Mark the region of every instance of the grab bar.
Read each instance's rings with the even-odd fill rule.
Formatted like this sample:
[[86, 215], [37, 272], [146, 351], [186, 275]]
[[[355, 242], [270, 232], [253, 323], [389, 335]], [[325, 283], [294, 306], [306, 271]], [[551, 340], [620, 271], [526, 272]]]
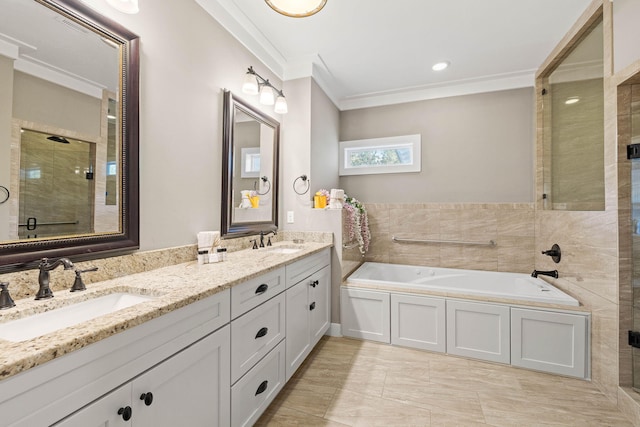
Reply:
[[495, 246], [498, 244], [493, 240], [489, 240], [489, 242], [462, 241], [445, 240], [431, 239], [413, 239], [399, 238], [395, 236], [392, 236], [392, 241], [396, 243], [433, 243], [456, 244], [464, 245], [487, 246]]
[[352, 243], [347, 243], [342, 245], [343, 249], [350, 249], [355, 248], [359, 246], [359, 243], [355, 242], [350, 242]]
[[[79, 220], [75, 220], [77, 221], [69, 221], [51, 222], [37, 223], [38, 226], [55, 225], [75, 225], [79, 224]], [[25, 227], [30, 226], [30, 224], [19, 224], [20, 227]]]

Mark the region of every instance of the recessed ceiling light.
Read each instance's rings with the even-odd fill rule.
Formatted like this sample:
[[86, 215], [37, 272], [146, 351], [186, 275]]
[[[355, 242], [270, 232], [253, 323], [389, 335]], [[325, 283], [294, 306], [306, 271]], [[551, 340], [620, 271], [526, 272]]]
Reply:
[[441, 71], [447, 68], [450, 64], [448, 61], [444, 61], [436, 63], [432, 66], [432, 70], [437, 71]]
[[574, 96], [566, 99], [565, 104], [568, 105], [574, 104], [579, 102], [580, 101], [580, 97], [576, 96]]

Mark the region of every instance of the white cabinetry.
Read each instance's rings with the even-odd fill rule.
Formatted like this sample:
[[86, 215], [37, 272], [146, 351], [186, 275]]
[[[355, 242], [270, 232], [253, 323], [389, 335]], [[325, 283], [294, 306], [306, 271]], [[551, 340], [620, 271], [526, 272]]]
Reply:
[[341, 291], [341, 318], [342, 334], [345, 336], [365, 339], [387, 343], [390, 343], [390, 294], [387, 292], [381, 292], [343, 287]]
[[56, 424], [57, 427], [84, 427], [109, 425], [171, 427], [179, 425], [198, 426], [228, 426], [230, 421], [229, 338], [229, 325], [208, 336], [163, 362], [126, 384]]
[[251, 426], [268, 406], [285, 384], [285, 344], [283, 340], [232, 387], [232, 426]]
[[427, 350], [513, 365], [531, 369], [588, 379], [590, 375], [590, 314], [570, 310], [525, 308], [496, 303], [475, 302], [466, 300], [346, 287], [341, 288], [341, 318], [343, 335]]
[[414, 295], [396, 294], [391, 294], [391, 334], [391, 343], [399, 345], [444, 353], [446, 349], [446, 329], [445, 300], [441, 298], [432, 298]]
[[511, 309], [511, 363], [516, 366], [560, 374], [584, 378], [588, 378], [588, 355], [589, 337], [588, 318], [584, 315], [562, 313], [516, 308]]
[[231, 374], [233, 384], [282, 340], [285, 336], [285, 303], [284, 294], [282, 293], [231, 322]]
[[509, 307], [498, 305], [451, 300], [447, 300], [447, 353], [452, 354], [502, 363], [510, 363], [510, 334]]
[[286, 348], [286, 376], [287, 380], [292, 376], [330, 326], [331, 273], [329, 253], [327, 249], [311, 260], [306, 259], [287, 266], [287, 284], [288, 288], [286, 292], [287, 319], [286, 326], [287, 333]]

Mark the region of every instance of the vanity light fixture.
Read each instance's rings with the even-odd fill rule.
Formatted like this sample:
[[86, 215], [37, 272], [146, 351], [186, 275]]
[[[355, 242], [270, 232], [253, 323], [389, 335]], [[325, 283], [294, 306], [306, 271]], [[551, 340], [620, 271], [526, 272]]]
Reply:
[[274, 111], [279, 114], [286, 114], [288, 111], [287, 103], [283, 91], [278, 89], [271, 84], [268, 79], [265, 79], [253, 70], [252, 66], [250, 66], [245, 75], [242, 87], [242, 92], [251, 95], [260, 95], [259, 102], [264, 105], [273, 105], [275, 104]]
[[566, 105], [570, 105], [578, 103], [580, 101], [580, 97], [578, 96], [574, 96], [566, 99], [565, 103]]
[[106, 0], [108, 4], [117, 10], [124, 13], [131, 14], [137, 14], [139, 11], [138, 0]]
[[432, 70], [437, 71], [441, 71], [447, 68], [451, 64], [447, 61], [442, 61], [437, 63], [432, 66]]
[[307, 17], [315, 14], [321, 10], [326, 4], [327, 0], [265, 0], [266, 3], [275, 11], [285, 16], [297, 18]]

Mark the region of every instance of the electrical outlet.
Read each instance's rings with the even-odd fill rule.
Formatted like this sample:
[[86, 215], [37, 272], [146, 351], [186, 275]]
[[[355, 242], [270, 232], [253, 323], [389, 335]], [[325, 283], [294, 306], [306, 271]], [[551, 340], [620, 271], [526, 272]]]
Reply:
[[294, 223], [294, 211], [287, 211], [287, 223]]

